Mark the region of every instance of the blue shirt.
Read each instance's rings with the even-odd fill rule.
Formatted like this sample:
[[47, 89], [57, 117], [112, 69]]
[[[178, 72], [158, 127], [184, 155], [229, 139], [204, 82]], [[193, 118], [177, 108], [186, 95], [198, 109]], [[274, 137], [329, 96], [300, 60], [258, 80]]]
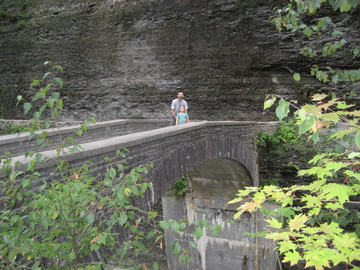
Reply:
[[178, 124], [182, 124], [186, 123], [186, 119], [190, 117], [187, 116], [189, 115], [185, 113], [179, 113], [178, 112], [177, 117], [179, 120], [178, 119]]

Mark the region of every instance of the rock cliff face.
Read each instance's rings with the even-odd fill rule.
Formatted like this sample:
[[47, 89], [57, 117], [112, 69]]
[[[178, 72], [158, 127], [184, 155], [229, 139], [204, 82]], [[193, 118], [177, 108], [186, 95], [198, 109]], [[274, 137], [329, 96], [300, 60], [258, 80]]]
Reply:
[[[315, 91], [331, 91], [331, 86], [324, 87], [311, 78], [303, 78], [298, 84], [293, 81], [289, 70], [300, 72], [308, 71], [312, 64], [310, 60], [297, 54], [306, 41], [296, 33], [279, 34], [269, 20], [275, 6], [281, 6], [281, 0], [133, 0], [75, 0], [69, 1], [41, 0], [33, 1], [25, 8], [30, 17], [19, 23], [18, 12], [19, 7], [6, 0], [2, 2], [6, 13], [1, 19], [0, 92], [1, 116], [7, 118], [23, 118], [21, 109], [15, 107], [17, 94], [29, 95], [28, 85], [32, 80], [43, 75], [42, 63], [48, 59], [64, 68], [63, 78], [65, 86], [62, 94], [65, 100], [64, 120], [84, 119], [91, 112], [96, 113], [101, 121], [119, 118], [168, 118], [170, 103], [179, 90], [184, 91], [188, 102], [190, 118], [202, 120], [253, 120], [262, 121], [274, 119], [273, 113], [262, 111], [262, 104], [267, 93], [276, 93], [292, 98], [302, 99]], [[337, 16], [337, 21], [341, 22], [348, 39], [357, 40], [360, 35], [359, 10]], [[332, 65], [359, 69], [359, 60], [341, 54]], [[336, 87], [338, 91], [342, 91], [343, 86]]]

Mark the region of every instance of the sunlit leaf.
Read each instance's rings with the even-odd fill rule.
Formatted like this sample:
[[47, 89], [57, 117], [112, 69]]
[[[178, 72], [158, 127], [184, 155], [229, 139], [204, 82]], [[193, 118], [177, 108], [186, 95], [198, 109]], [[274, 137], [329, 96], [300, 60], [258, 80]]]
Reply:
[[284, 99], [280, 99], [278, 107], [276, 109], [276, 114], [280, 121], [287, 116], [290, 111], [289, 106], [289, 105]]
[[297, 247], [298, 246], [291, 241], [279, 241], [279, 246], [278, 248], [281, 253], [287, 252], [292, 250], [295, 251], [296, 251]]
[[338, 122], [340, 119], [339, 115], [338, 114], [334, 112], [335, 113], [329, 113], [321, 115], [321, 117], [322, 119], [334, 122]]
[[340, 10], [341, 12], [345, 12], [349, 11], [352, 7], [350, 3], [346, 0], [342, 0], [341, 3]]
[[277, 220], [278, 219], [273, 218], [270, 220], [264, 220], [272, 227], [278, 229], [282, 228], [282, 223]]
[[271, 98], [266, 100], [264, 103], [264, 107], [263, 108], [264, 110], [272, 106], [276, 100], [276, 97], [275, 96], [271, 96]]
[[54, 68], [56, 68], [62, 71], [63, 71], [63, 70], [62, 66], [58, 65], [55, 65]]
[[295, 73], [293, 76], [293, 79], [296, 81], [300, 81], [301, 78], [299, 73]]
[[159, 214], [156, 212], [150, 211], [148, 212], [149, 216], [152, 216], [150, 217], [154, 218]]
[[316, 101], [320, 101], [326, 98], [327, 96], [327, 94], [323, 94], [325, 93], [321, 94], [315, 94], [312, 96], [312, 100]]
[[319, 106], [307, 104], [301, 107], [307, 114], [311, 114], [316, 116], [320, 116], [321, 114], [321, 108], [317, 107]]
[[284, 252], [284, 257], [283, 261], [286, 262], [290, 261], [290, 265], [294, 265], [298, 263], [298, 261], [302, 260], [302, 258], [298, 252], [296, 251], [289, 251], [285, 253]]
[[295, 230], [298, 231], [303, 227], [305, 226], [305, 222], [309, 219], [305, 214], [297, 214], [293, 219], [289, 220], [289, 228], [291, 232]]

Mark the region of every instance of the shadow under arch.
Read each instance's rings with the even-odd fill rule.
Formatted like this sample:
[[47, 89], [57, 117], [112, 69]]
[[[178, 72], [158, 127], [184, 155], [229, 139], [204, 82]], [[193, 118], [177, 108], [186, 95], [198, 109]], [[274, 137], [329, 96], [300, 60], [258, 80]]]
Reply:
[[254, 182], [248, 169], [241, 162], [228, 158], [220, 158], [218, 159], [211, 159], [195, 167], [192, 171], [188, 172], [185, 176], [187, 180], [188, 193], [193, 199], [194, 203], [201, 207], [220, 209], [235, 210], [238, 206], [233, 204], [228, 205], [227, 203], [236, 197], [237, 191], [249, 186], [253, 186]]

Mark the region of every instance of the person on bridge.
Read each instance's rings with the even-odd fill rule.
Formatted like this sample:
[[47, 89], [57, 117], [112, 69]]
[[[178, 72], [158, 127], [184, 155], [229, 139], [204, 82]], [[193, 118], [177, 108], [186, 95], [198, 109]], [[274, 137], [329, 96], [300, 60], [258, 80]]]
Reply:
[[184, 98], [184, 94], [181, 90], [180, 92], [178, 92], [177, 98], [172, 101], [171, 106], [171, 114], [172, 114], [171, 118], [170, 125], [175, 125], [176, 123], [176, 119], [177, 115], [180, 111], [180, 106], [184, 106], [185, 110], [186, 115], [187, 114], [188, 106], [187, 102], [182, 98]]
[[185, 113], [185, 108], [184, 106], [180, 106], [180, 111], [177, 115], [176, 120], [176, 125], [178, 125], [188, 123], [190, 122], [189, 117], [187, 113]]

